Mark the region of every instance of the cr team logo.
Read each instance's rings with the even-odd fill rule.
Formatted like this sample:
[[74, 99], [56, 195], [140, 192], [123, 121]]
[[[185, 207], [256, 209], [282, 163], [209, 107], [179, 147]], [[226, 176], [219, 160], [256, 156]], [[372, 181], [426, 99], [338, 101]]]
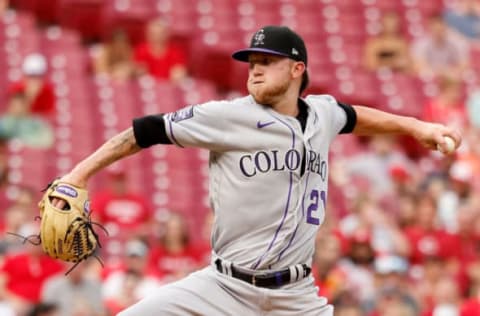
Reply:
[[253, 38], [253, 46], [265, 45], [264, 42], [265, 36], [264, 31], [263, 29], [259, 29], [261, 30], [257, 31]]
[[[301, 167], [302, 159], [300, 152], [294, 149], [291, 149], [285, 152], [282, 152], [278, 150], [264, 151], [258, 151], [252, 154], [243, 155], [239, 161], [239, 167], [242, 174], [247, 177], [252, 177], [260, 173], [283, 171], [296, 171]], [[310, 150], [306, 152], [305, 170], [316, 173], [325, 181], [327, 177], [327, 162], [320, 153]]]

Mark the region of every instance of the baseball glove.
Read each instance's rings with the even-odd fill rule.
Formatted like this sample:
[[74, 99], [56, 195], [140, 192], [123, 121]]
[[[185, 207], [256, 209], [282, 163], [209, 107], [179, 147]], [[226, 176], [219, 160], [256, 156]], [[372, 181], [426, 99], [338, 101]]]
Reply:
[[[39, 207], [41, 224], [40, 227], [40, 243], [45, 253], [54, 258], [57, 258], [65, 261], [78, 263], [93, 255], [98, 259], [94, 254], [96, 250], [100, 245], [98, 236], [92, 226], [90, 215], [88, 191], [70, 184], [56, 180], [48, 186], [43, 196], [38, 205]], [[53, 198], [61, 199], [65, 201], [65, 205], [61, 210], [52, 204]]]

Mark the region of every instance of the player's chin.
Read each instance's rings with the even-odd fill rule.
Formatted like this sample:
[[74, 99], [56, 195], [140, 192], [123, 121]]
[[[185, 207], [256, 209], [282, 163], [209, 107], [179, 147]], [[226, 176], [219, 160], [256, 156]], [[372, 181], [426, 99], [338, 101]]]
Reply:
[[250, 86], [249, 84], [248, 89], [248, 90], [250, 94], [258, 104], [268, 104], [268, 101], [265, 92], [260, 87], [256, 86]]
[[251, 93], [252, 96], [256, 102], [256, 103], [264, 105], [269, 105], [271, 104], [271, 100], [263, 94], [257, 94]]

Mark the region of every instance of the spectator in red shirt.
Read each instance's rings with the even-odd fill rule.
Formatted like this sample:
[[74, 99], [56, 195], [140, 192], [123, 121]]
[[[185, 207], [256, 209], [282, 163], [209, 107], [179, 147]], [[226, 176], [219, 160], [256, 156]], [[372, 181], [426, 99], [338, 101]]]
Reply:
[[477, 293], [477, 294], [472, 297], [464, 302], [461, 307], [459, 316], [477, 316], [480, 310], [480, 294]]
[[160, 17], [149, 22], [146, 28], [146, 41], [136, 46], [134, 53], [134, 58], [141, 69], [145, 72], [159, 79], [166, 79], [174, 82], [178, 82], [184, 79], [187, 75], [186, 60], [186, 55], [184, 51], [172, 43], [169, 32], [169, 28], [167, 22]]
[[92, 198], [92, 213], [96, 220], [105, 226], [109, 232], [111, 236], [126, 239], [133, 235], [144, 234], [148, 236], [150, 229], [151, 212], [149, 204], [144, 196], [131, 191], [127, 186], [127, 174], [123, 171], [115, 171], [111, 170], [108, 176], [106, 188], [97, 192]]
[[26, 56], [22, 65], [23, 78], [19, 81], [15, 83], [10, 87], [9, 91], [11, 95], [18, 94], [20, 93], [25, 95], [29, 105], [29, 109], [31, 113], [35, 113], [47, 116], [53, 113], [55, 109], [55, 97], [53, 87], [50, 82], [46, 79], [47, 67], [47, 61], [43, 55], [36, 53]]
[[423, 195], [418, 199], [416, 217], [414, 224], [404, 229], [404, 233], [410, 244], [410, 262], [413, 264], [422, 264], [426, 258], [435, 257], [445, 258], [450, 257], [452, 249], [450, 247], [453, 240], [452, 236], [445, 231], [444, 229], [437, 226], [437, 217], [436, 204], [433, 198], [427, 195]]
[[[17, 312], [23, 311], [29, 308], [33, 304], [40, 302], [42, 287], [47, 279], [59, 273], [64, 271], [64, 266], [61, 262], [50, 257], [45, 254], [40, 246], [25, 242], [24, 251], [15, 254], [7, 255], [3, 263], [0, 268], [0, 278], [4, 286], [4, 290], [9, 300], [16, 306]], [[25, 230], [22, 235], [28, 236], [34, 233], [39, 228], [35, 226]]]
[[455, 244], [454, 242], [453, 250], [455, 257], [450, 263], [450, 268], [456, 273], [457, 281], [462, 295], [468, 295], [471, 290], [471, 272], [475, 270], [475, 266], [480, 255], [480, 236], [476, 230], [476, 226], [478, 222], [478, 217], [480, 213], [472, 201], [458, 208], [456, 215], [457, 231], [453, 234]]
[[164, 282], [171, 282], [183, 277], [196, 269], [199, 265], [200, 258], [196, 248], [192, 245], [184, 217], [178, 213], [171, 213], [165, 223], [165, 228], [164, 233], [160, 238], [159, 243], [153, 245], [150, 263], [152, 270], [157, 271], [158, 275], [163, 276]]

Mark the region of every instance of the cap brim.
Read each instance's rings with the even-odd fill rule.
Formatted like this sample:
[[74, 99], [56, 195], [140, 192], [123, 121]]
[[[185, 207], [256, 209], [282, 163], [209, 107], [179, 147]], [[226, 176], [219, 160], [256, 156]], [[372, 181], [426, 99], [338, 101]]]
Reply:
[[237, 51], [232, 54], [232, 58], [233, 58], [240, 61], [247, 62], [248, 62], [248, 56], [252, 53], [265, 53], [274, 55], [278, 56], [289, 57], [288, 55], [281, 53], [278, 52], [273, 50], [261, 48], [247, 48], [249, 49], [245, 49]]

